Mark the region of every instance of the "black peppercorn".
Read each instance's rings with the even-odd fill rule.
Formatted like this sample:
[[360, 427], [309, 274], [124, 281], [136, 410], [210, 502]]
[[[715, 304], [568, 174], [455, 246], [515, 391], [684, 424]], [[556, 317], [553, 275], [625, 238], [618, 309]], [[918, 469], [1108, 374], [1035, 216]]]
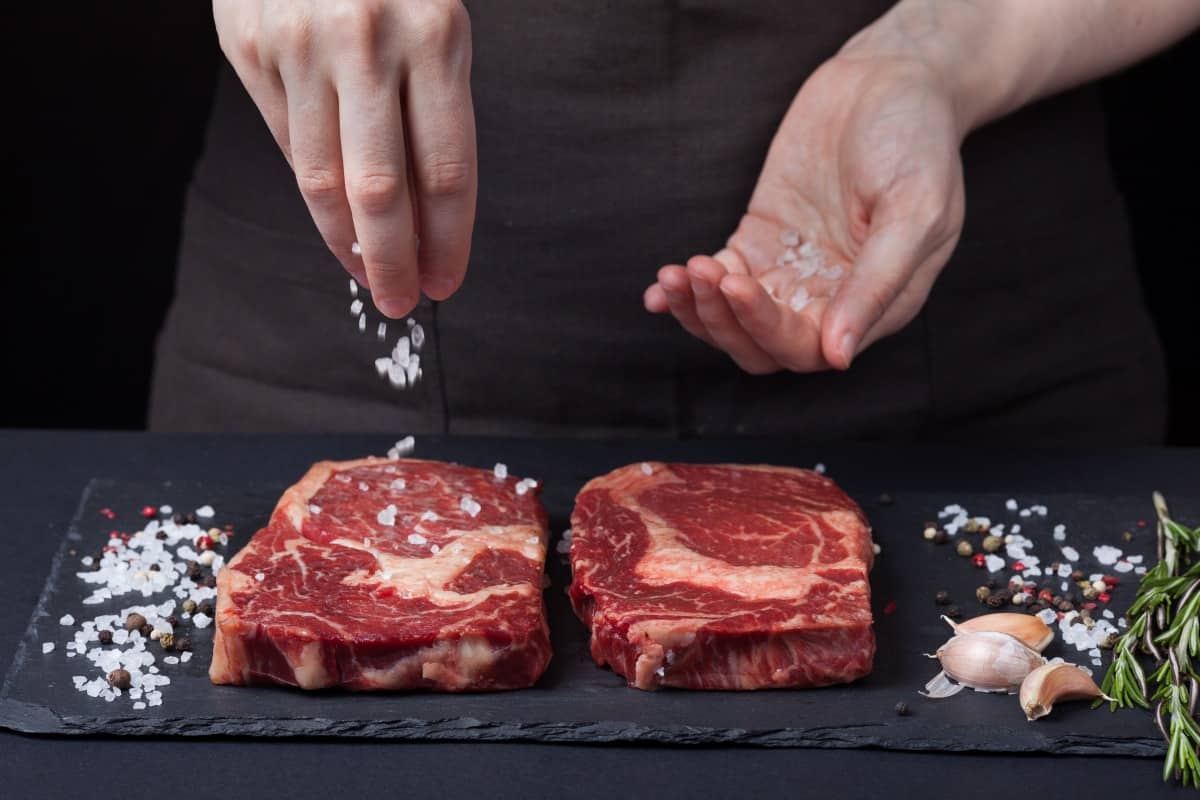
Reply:
[[112, 643], [113, 635], [111, 631], [107, 630], [101, 630], [98, 634], [99, 640], [102, 645], [107, 645]]
[[935, 593], [935, 603], [939, 605], [948, 605], [950, 602], [950, 596], [949, 591], [941, 590]]
[[986, 580], [985, 585], [990, 589], [995, 589], [999, 587], [999, 582], [995, 577], [990, 577]]
[[157, 564], [152, 564], [148, 567], [150, 571], [160, 571], [160, 566]]
[[184, 651], [191, 650], [192, 645], [189, 637], [176, 637], [174, 640], [174, 649], [177, 651]]
[[185, 516], [185, 522], [188, 524], [197, 524], [197, 518], [195, 513], [188, 512]]
[[204, 578], [202, 582], [205, 587], [210, 588], [216, 588], [216, 579], [214, 575], [209, 575]]
[[211, 617], [213, 614], [214, 609], [213, 604], [209, 601], [202, 601], [197, 608], [198, 612]]
[[138, 629], [142, 636], [149, 638], [153, 631], [153, 627], [148, 622], [141, 625]]
[[960, 620], [963, 616], [961, 611], [956, 605], [952, 605], [946, 608], [946, 616], [953, 620]]
[[167, 535], [165, 531], [158, 531], [156, 534], [156, 539], [161, 540], [167, 540]]
[[166, 618], [167, 623], [174, 627], [178, 625], [179, 623], [177, 616], [172, 614]]
[[997, 592], [992, 594], [987, 598], [986, 603], [990, 608], [997, 609], [1002, 607], [1008, 604], [1009, 598], [1002, 593]]
[[1086, 576], [1082, 570], [1077, 569], [1072, 571], [1070, 575], [1070, 579], [1075, 582], [1083, 580]]
[[188, 561], [185, 574], [190, 579], [195, 580], [200, 577], [202, 573], [202, 569], [199, 563], [195, 561]]
[[949, 536], [944, 529], [939, 528], [935, 533], [932, 540], [934, 544], [938, 544], [939, 545], [944, 544], [949, 540]]
[[1058, 605], [1058, 609], [1064, 613], [1073, 610], [1074, 606], [1070, 601], [1064, 600]]
[[894, 500], [893, 496], [887, 493], [883, 493], [879, 495], [878, 500], [879, 504], [885, 506], [889, 506], [893, 504]]
[[172, 522], [176, 525], [181, 525], [185, 523], [185, 518], [182, 513], [176, 512], [172, 517]]
[[901, 701], [896, 703], [894, 708], [895, 712], [898, 716], [906, 716], [910, 715], [910, 707], [903, 701]]

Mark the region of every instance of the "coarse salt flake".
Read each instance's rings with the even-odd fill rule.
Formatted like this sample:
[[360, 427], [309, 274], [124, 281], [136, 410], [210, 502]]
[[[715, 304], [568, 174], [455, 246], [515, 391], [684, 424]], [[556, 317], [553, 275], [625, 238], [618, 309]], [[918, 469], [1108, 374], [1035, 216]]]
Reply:
[[826, 470], [825, 464], [818, 462], [814, 467], [814, 471], [820, 474], [825, 474]]
[[407, 543], [415, 545], [424, 545], [429, 541], [423, 535], [416, 533], [410, 533], [407, 538]]
[[377, 514], [377, 522], [382, 525], [394, 526], [396, 517], [398, 510], [394, 504], [390, 504]]
[[643, 462], [640, 467], [643, 474], [650, 475], [654, 472], [650, 464], [646, 462]]
[[321, 507], [315, 504], [309, 504], [308, 509], [311, 515], [317, 515], [321, 513]]
[[75, 622], [75, 618], [69, 613], [62, 616], [59, 621], [59, 624], [65, 626], [72, 626]]
[[258, 572], [254, 575], [254, 579], [259, 582], [265, 581], [265, 574], [262, 572]]
[[55, 649], [55, 643], [51, 642], [46, 642], [42, 644], [42, 653], [47, 654], [51, 652]]
[[989, 572], [997, 572], [1004, 568], [1006, 562], [1002, 557], [992, 554], [988, 554], [985, 559], [985, 563]]
[[351, 253], [354, 255], [361, 255], [362, 251], [360, 244], [356, 241], [351, 243]]
[[506, 464], [498, 462], [494, 465], [493, 472], [496, 479], [501, 480], [505, 480], [508, 476], [508, 469]]
[[351, 315], [357, 317], [361, 314], [364, 305], [361, 299], [356, 298], [352, 302], [350, 307]]
[[463, 496], [460, 501], [460, 508], [474, 519], [481, 511], [481, 505], [469, 494]]
[[1122, 551], [1118, 548], [1107, 545], [1102, 545], [1093, 548], [1093, 557], [1101, 564], [1107, 566], [1113, 565], [1122, 556]]
[[389, 483], [389, 489], [397, 491], [406, 489], [406, 480], [398, 478]]
[[202, 518], [206, 519], [211, 518], [215, 515], [215, 511], [211, 505], [203, 505], [195, 510], [195, 514], [198, 518]]
[[1070, 546], [1062, 546], [1060, 549], [1063, 556], [1071, 562], [1078, 561], [1079, 555], [1078, 551], [1074, 548]]
[[1011, 498], [1006, 501], [1005, 506], [1007, 511], [1018, 511], [1018, 504], [1016, 500]]

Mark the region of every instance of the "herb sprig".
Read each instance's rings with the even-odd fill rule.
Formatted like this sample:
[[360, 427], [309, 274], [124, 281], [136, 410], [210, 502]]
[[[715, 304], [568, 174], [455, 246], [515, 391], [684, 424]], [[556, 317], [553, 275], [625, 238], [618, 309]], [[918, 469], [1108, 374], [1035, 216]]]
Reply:
[[[1164, 498], [1156, 491], [1153, 498], [1157, 517], [1158, 563], [1142, 577], [1135, 599], [1128, 612], [1129, 626], [1115, 644], [1113, 661], [1102, 683], [1102, 691], [1111, 698], [1110, 708], [1138, 706], [1150, 709], [1153, 702], [1155, 721], [1168, 746], [1162, 777], [1200, 788], [1200, 725], [1195, 716], [1200, 690], [1200, 527], [1191, 529], [1171, 519]], [[1142, 664], [1146, 656], [1154, 663], [1148, 676]]]

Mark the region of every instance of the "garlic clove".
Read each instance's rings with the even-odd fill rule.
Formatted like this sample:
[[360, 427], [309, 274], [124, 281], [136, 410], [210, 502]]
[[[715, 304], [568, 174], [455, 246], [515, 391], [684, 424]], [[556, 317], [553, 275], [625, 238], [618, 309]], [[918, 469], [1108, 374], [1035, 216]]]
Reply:
[[1053, 641], [1054, 632], [1044, 621], [1035, 615], [1021, 613], [999, 612], [976, 617], [961, 623], [957, 623], [947, 617], [942, 617], [956, 633], [990, 631], [1006, 633], [1015, 637], [1034, 650], [1040, 653]]
[[1076, 665], [1065, 662], [1045, 664], [1031, 671], [1021, 684], [1019, 698], [1021, 707], [1030, 722], [1049, 714], [1056, 702], [1071, 700], [1095, 698], [1111, 699], [1102, 692], [1088, 673]]
[[1012, 635], [996, 631], [959, 632], [938, 649], [936, 655], [948, 677], [978, 691], [993, 692], [1016, 692], [1028, 674], [1046, 662], [1040, 654]]

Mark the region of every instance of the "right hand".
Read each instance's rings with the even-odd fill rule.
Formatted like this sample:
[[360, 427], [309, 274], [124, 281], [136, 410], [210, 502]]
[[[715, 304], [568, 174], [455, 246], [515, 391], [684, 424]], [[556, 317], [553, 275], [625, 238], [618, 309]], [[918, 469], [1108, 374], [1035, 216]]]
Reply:
[[[402, 317], [416, 306], [421, 290], [437, 301], [450, 296], [460, 285], [467, 269], [477, 190], [477, 160], [470, 86], [471, 39], [468, 13], [458, 0], [214, 0], [214, 14], [220, 45], [260, 111], [291, 167], [313, 218], [328, 247], [354, 277], [369, 288], [378, 310], [391, 318]], [[362, 256], [351, 251], [357, 241]]]

